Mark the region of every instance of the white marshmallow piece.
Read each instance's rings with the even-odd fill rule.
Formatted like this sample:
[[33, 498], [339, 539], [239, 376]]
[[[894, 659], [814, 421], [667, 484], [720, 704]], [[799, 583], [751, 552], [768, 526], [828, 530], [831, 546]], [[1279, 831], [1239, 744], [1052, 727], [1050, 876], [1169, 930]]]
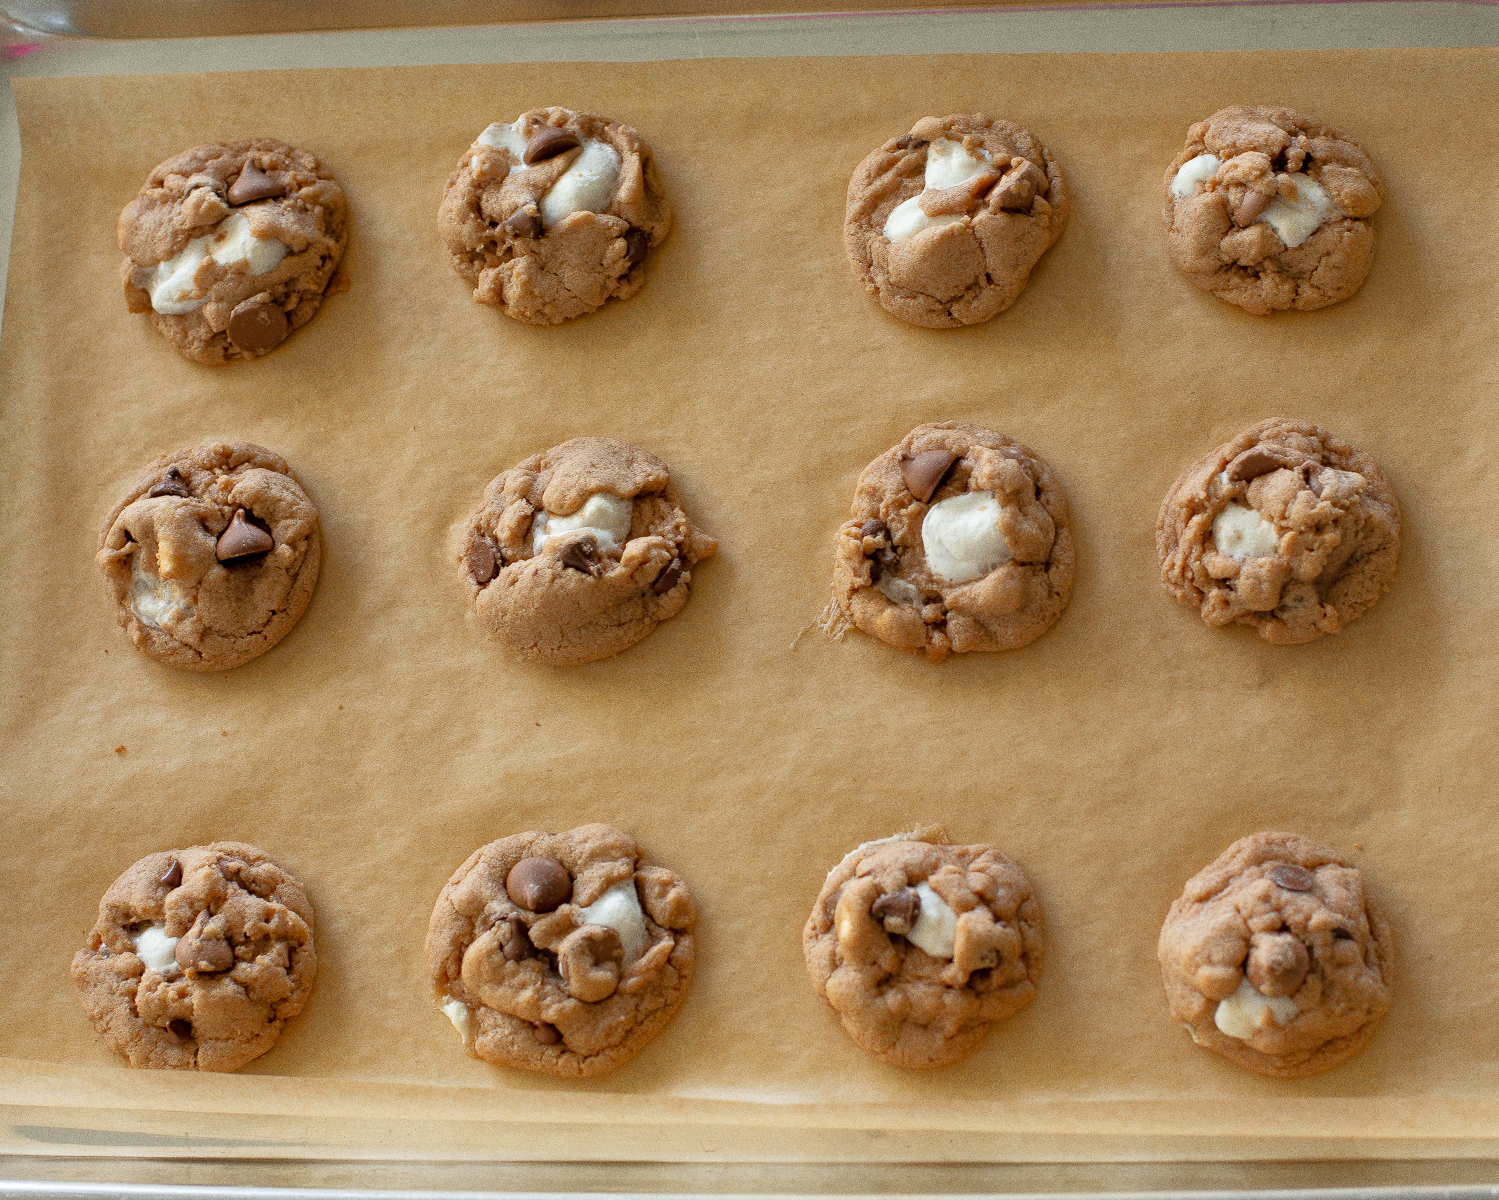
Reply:
[[1279, 535], [1274, 525], [1253, 509], [1231, 502], [1214, 518], [1212, 529], [1214, 543], [1219, 552], [1237, 560], [1274, 555], [1278, 549]]
[[1217, 1028], [1229, 1036], [1241, 1040], [1247, 1040], [1258, 1030], [1272, 1024], [1283, 1025], [1296, 1016], [1298, 1009], [1292, 997], [1267, 997], [1258, 992], [1245, 977], [1233, 995], [1219, 1002], [1215, 1012], [1214, 1021]]
[[893, 603], [921, 606], [921, 594], [918, 588], [908, 580], [887, 574], [882, 576], [875, 587]]
[[582, 149], [569, 167], [541, 199], [539, 212], [544, 229], [548, 228], [577, 211], [599, 212], [609, 204], [617, 185], [621, 167], [620, 154], [605, 142], [582, 138]]
[[954, 952], [956, 915], [952, 908], [924, 881], [917, 884], [915, 889], [920, 900], [919, 914], [906, 938], [935, 959], [952, 959]]
[[623, 545], [627, 541], [633, 513], [633, 501], [601, 492], [590, 495], [578, 512], [568, 516], [558, 516], [541, 511], [536, 514], [533, 523], [533, 554], [539, 553], [547, 539], [578, 530], [585, 529], [595, 534], [602, 550], [606, 553]]
[[931, 506], [922, 524], [923, 546], [929, 568], [942, 580], [950, 584], [960, 584], [982, 577], [1009, 560], [1011, 555], [999, 525], [1002, 507], [992, 490], [956, 495]]
[[579, 917], [582, 923], [600, 925], [613, 929], [619, 935], [624, 952], [624, 964], [626, 968], [643, 954], [646, 940], [645, 920], [632, 876], [611, 887], [593, 904], [580, 910]]
[[494, 123], [488, 126], [476, 139], [477, 143], [493, 148], [508, 150], [519, 167], [528, 139], [515, 124]]
[[[974, 156], [959, 143], [948, 138], [937, 138], [928, 145], [923, 192], [940, 190], [966, 182], [991, 166], [988, 152], [980, 150], [980, 156]], [[954, 223], [962, 218], [962, 214], [947, 214], [935, 217], [927, 215], [919, 206], [920, 193], [899, 205], [891, 212], [882, 231], [885, 237], [892, 243], [906, 240], [927, 228]]]
[[175, 957], [175, 948], [179, 939], [166, 936], [163, 923], [152, 923], [133, 938], [135, 952], [147, 968], [168, 977], [181, 973]]
[[160, 629], [164, 620], [175, 613], [182, 618], [191, 618], [196, 608], [189, 602], [187, 590], [176, 581], [163, 579], [144, 570], [142, 566], [142, 555], [137, 551], [133, 561], [129, 605], [131, 612], [141, 621], [152, 628]]
[[1212, 179], [1222, 165], [1223, 160], [1210, 153], [1205, 153], [1195, 157], [1184, 164], [1178, 171], [1173, 179], [1170, 189], [1173, 196], [1179, 200], [1187, 198], [1195, 191], [1198, 185]]
[[456, 999], [451, 999], [442, 1005], [442, 1010], [459, 1034], [466, 1049], [472, 1048], [474, 1037], [474, 1016], [470, 1006]]
[[176, 255], [156, 265], [146, 288], [151, 297], [153, 310], [166, 315], [179, 315], [196, 310], [206, 301], [206, 297], [191, 297], [197, 272], [206, 259], [211, 259], [224, 267], [246, 262], [250, 275], [261, 275], [276, 266], [289, 251], [289, 247], [275, 239], [255, 237], [243, 210], [237, 210], [224, 219], [213, 232], [192, 240]]
[[1290, 249], [1302, 245], [1329, 217], [1342, 215], [1340, 210], [1317, 181], [1308, 176], [1297, 174], [1292, 177], [1297, 186], [1298, 196], [1294, 202], [1276, 196], [1257, 219], [1257, 223], [1268, 223], [1283, 243]]

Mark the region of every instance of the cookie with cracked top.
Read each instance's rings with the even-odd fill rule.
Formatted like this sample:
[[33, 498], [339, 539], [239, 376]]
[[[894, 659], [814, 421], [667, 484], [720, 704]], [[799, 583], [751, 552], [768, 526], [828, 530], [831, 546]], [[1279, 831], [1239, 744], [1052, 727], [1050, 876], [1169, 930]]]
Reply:
[[1186, 883], [1182, 896], [1173, 902], [1159, 937], [1158, 956], [1171, 1016], [1188, 1031], [1196, 1043], [1260, 1074], [1291, 1078], [1317, 1073], [1339, 1064], [1365, 1046], [1390, 1007], [1395, 950], [1391, 928], [1356, 867], [1337, 851], [1295, 834], [1265, 831], [1241, 839]]

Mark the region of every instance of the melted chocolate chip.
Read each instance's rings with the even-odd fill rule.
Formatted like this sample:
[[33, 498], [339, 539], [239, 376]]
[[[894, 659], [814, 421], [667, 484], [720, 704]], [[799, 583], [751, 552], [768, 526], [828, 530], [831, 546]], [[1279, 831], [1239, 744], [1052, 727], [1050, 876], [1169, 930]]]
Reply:
[[1244, 451], [1231, 461], [1226, 470], [1227, 478], [1231, 481], [1249, 481], [1286, 466], [1283, 455], [1277, 451], [1266, 447], [1256, 446]]
[[150, 499], [165, 496], [190, 497], [190, 492], [186, 484], [185, 479], [178, 467], [170, 467], [162, 479], [146, 493]]
[[503, 947], [502, 954], [506, 961], [514, 962], [529, 956], [533, 949], [525, 922], [513, 913], [507, 919], [511, 932], [510, 938]]
[[894, 144], [896, 149], [903, 150], [907, 150], [927, 145], [927, 140], [919, 138], [911, 134], [907, 134], [897, 139]]
[[883, 538], [888, 536], [888, 528], [884, 522], [878, 519], [873, 519], [864, 522], [859, 528], [859, 537], [864, 538]]
[[253, 161], [247, 161], [239, 176], [227, 191], [227, 199], [230, 206], [239, 206], [263, 199], [275, 198], [287, 195], [290, 189], [285, 183], [279, 182], [258, 168]]
[[948, 450], [931, 450], [911, 456], [902, 454], [899, 466], [908, 490], [920, 501], [927, 502], [938, 488], [948, 471], [959, 456]]
[[643, 230], [636, 228], [631, 228], [625, 235], [626, 246], [627, 250], [626, 259], [628, 266], [633, 267], [643, 261], [646, 257], [650, 248], [649, 241], [649, 235]]
[[874, 919], [883, 921], [886, 931], [904, 935], [910, 932], [920, 912], [920, 897], [914, 888], [904, 887], [894, 892], [882, 894], [871, 905], [870, 914]]
[[238, 508], [229, 525], [217, 540], [216, 559], [223, 563], [238, 562], [270, 551], [275, 544], [271, 534], [251, 521], [243, 508]]
[[158, 880], [160, 884], [170, 889], [178, 887], [182, 883], [183, 873], [180, 861], [174, 859], [168, 869]]
[[466, 556], [467, 565], [473, 579], [481, 586], [491, 581], [498, 572], [498, 563], [493, 545], [487, 538], [477, 537], [470, 543]]
[[182, 1045], [193, 1037], [192, 1025], [189, 1021], [179, 1018], [173, 1018], [165, 1026], [167, 1035], [173, 1045]]
[[1254, 222], [1271, 202], [1272, 197], [1264, 193], [1247, 189], [1233, 209], [1232, 220], [1236, 226], [1245, 227]]
[[1296, 892], [1307, 892], [1313, 889], [1315, 882], [1315, 876], [1310, 870], [1295, 864], [1276, 863], [1267, 869], [1266, 876], [1284, 890]]
[[250, 354], [263, 354], [275, 348], [289, 335], [289, 323], [284, 310], [277, 304], [261, 301], [247, 300], [238, 305], [231, 314], [227, 329], [228, 338], [237, 349]]
[[503, 228], [518, 238], [533, 239], [541, 237], [543, 232], [542, 222], [533, 205], [516, 210], [503, 224]]
[[535, 1038], [541, 1045], [555, 1045], [562, 1041], [561, 1033], [555, 1026], [544, 1022], [535, 1024]]
[[553, 858], [533, 856], [522, 859], [511, 868], [506, 877], [506, 890], [511, 901], [525, 910], [538, 913], [551, 912], [568, 900], [572, 893], [572, 879], [566, 869]]
[[522, 156], [523, 163], [528, 166], [550, 159], [581, 144], [577, 135], [567, 130], [544, 125], [530, 136]]
[[683, 572], [683, 564], [681, 558], [673, 558], [653, 584], [652, 589], [653, 594], [658, 596], [663, 595], [675, 587]]
[[593, 548], [592, 543], [575, 541], [565, 544], [557, 559], [565, 567], [596, 578], [598, 572], [598, 567], [590, 552]]

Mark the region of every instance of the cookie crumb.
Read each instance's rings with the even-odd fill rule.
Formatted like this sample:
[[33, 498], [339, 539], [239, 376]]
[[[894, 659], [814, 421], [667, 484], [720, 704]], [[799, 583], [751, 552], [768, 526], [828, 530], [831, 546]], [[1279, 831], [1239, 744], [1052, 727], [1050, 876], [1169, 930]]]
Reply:
[[123, 755], [126, 751], [126, 746], [120, 745], [115, 748], [114, 753], [119, 755]]

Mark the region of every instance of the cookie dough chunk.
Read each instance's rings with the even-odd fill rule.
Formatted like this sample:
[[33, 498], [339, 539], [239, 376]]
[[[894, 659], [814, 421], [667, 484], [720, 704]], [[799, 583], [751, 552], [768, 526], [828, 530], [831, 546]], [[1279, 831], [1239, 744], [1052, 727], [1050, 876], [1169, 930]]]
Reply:
[[136, 1067], [232, 1071], [271, 1049], [287, 1021], [303, 1009], [316, 971], [312, 907], [302, 886], [262, 850], [239, 842], [222, 842], [150, 854], [126, 870], [106, 891], [86, 947], [73, 957], [72, 972], [85, 1012], [106, 1044]]
[[695, 527], [684, 512], [662, 461], [631, 444], [607, 438], [578, 438], [530, 458], [493, 480], [462, 532], [458, 557], [460, 580], [472, 608], [486, 628], [520, 657], [553, 665], [577, 665], [620, 653], [681, 610], [688, 597], [692, 566], [716, 552], [717, 542]]
[[851, 624], [888, 644], [940, 663], [950, 653], [1015, 649], [1036, 640], [1055, 621], [1070, 600], [1075, 567], [1066, 496], [1049, 466], [1024, 445], [991, 430], [957, 421], [917, 426], [901, 443], [872, 462], [859, 477], [849, 521], [837, 533], [832, 588], [835, 613], [828, 627], [838, 637]]
[[1070, 204], [1067, 180], [1058, 162], [1027, 130], [1013, 123], [979, 114], [922, 118], [907, 134], [884, 143], [860, 163], [848, 185], [844, 234], [846, 251], [856, 276], [886, 311], [914, 325], [948, 329], [987, 320], [1010, 306], [1024, 288], [1032, 267], [1064, 231]]
[[227, 144], [200, 145], [155, 167], [137, 197], [124, 210], [117, 224], [126, 299], [130, 312], [149, 313], [152, 324], [188, 359], [209, 365], [263, 356], [312, 318], [330, 288], [346, 244], [346, 206], [342, 189], [316, 157], [275, 140], [263, 138]]
[[829, 873], [802, 933], [807, 968], [818, 994], [835, 1010], [848, 1034], [862, 1049], [895, 1066], [933, 1068], [960, 1060], [977, 1048], [990, 1024], [1012, 1016], [1032, 1001], [1043, 955], [1041, 911], [1025, 875], [1016, 863], [989, 845], [948, 846], [942, 829], [930, 829], [860, 845]]
[[464, 154], [448, 180], [439, 212], [439, 227], [457, 273], [473, 287], [475, 300], [501, 309], [507, 315], [534, 325], [551, 325], [593, 311], [610, 299], [632, 297], [644, 283], [644, 259], [667, 237], [672, 212], [660, 182], [649, 144], [632, 128], [592, 114], [555, 107], [524, 112], [513, 123], [490, 124]]
[[1256, 315], [1284, 309], [1317, 309], [1348, 298], [1360, 287], [1371, 267], [1375, 238], [1368, 219], [1380, 206], [1386, 188], [1366, 151], [1350, 137], [1306, 114], [1271, 106], [1236, 106], [1221, 111], [1189, 128], [1187, 143], [1166, 172], [1163, 188], [1163, 216], [1170, 259], [1195, 285]]
[[1278, 644], [1302, 643], [1337, 632], [1375, 603], [1393, 580], [1399, 551], [1400, 511], [1392, 488], [1372, 458], [1311, 423], [1272, 417], [1197, 461], [1177, 479], [1163, 501], [1155, 531], [1164, 588], [1182, 602], [1198, 609], [1207, 625], [1253, 625], [1267, 641]]
[[493, 1063], [571, 1077], [602, 1075], [630, 1060], [661, 1032], [683, 1004], [694, 966], [696, 909], [685, 883], [669, 869], [647, 864], [632, 838], [605, 824], [588, 824], [561, 834], [528, 832], [505, 837], [478, 849], [454, 874], [438, 897], [425, 942], [435, 1004], [451, 1020], [469, 1054]]
[[217, 443], [165, 455], [138, 475], [108, 516], [99, 537], [97, 557], [118, 620], [138, 648], [158, 662], [190, 670], [211, 671], [236, 667], [267, 651], [289, 632], [309, 603], [319, 571], [320, 545], [318, 513], [282, 458], [267, 449], [247, 443]]
[[1196, 1043], [1258, 1073], [1287, 1078], [1310, 1075], [1337, 1065], [1364, 1046], [1389, 1008], [1394, 959], [1393, 935], [1384, 915], [1365, 890], [1361, 873], [1337, 851], [1291, 833], [1261, 832], [1239, 840], [1188, 882], [1181, 897], [1172, 903], [1157, 946], [1171, 1017], [1187, 1029]]

